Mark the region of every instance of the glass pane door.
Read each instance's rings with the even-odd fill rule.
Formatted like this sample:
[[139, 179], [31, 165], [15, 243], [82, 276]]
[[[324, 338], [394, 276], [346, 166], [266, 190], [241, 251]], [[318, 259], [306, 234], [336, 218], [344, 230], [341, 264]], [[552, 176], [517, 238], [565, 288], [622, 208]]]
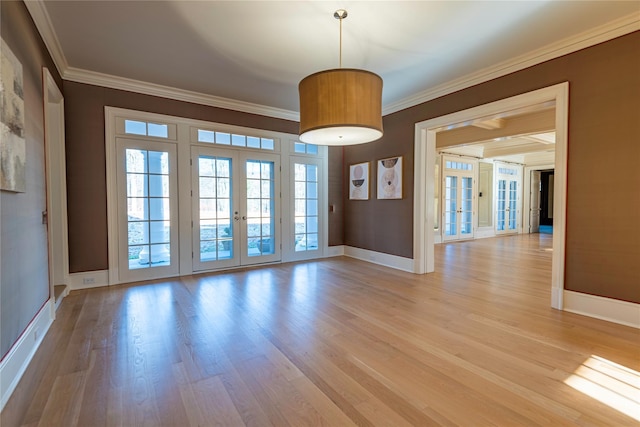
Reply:
[[461, 198], [460, 207], [460, 236], [468, 237], [473, 234], [473, 177], [461, 177], [461, 186], [462, 186], [460, 194]]
[[241, 209], [242, 222], [241, 226], [242, 246], [242, 253], [241, 264], [246, 265], [280, 260], [280, 214], [279, 178], [280, 174], [279, 159], [275, 156], [256, 154], [243, 154], [242, 158], [243, 166], [243, 174], [242, 178], [244, 182]]
[[443, 202], [443, 241], [473, 238], [474, 232], [473, 220], [474, 192], [474, 178], [467, 172], [446, 172], [444, 177], [443, 186], [443, 194], [444, 198]]
[[194, 244], [193, 257], [193, 269], [197, 271], [227, 267], [239, 265], [238, 247], [239, 241], [235, 238], [239, 232], [237, 221], [239, 220], [238, 203], [234, 194], [234, 174], [237, 161], [233, 152], [216, 151], [194, 148], [194, 154], [192, 158], [193, 170], [193, 178], [192, 182], [193, 192], [193, 240]]
[[119, 233], [120, 237], [119, 260], [120, 280], [125, 281], [142, 280], [163, 277], [177, 272], [177, 186], [175, 156], [175, 146], [171, 144], [120, 139], [118, 142], [120, 155], [118, 165]]
[[194, 147], [192, 155], [193, 269], [199, 271], [262, 263], [280, 260], [280, 212], [279, 181], [280, 173], [278, 156], [263, 154], [250, 154], [230, 150]]
[[508, 171], [509, 173], [498, 177], [497, 186], [496, 211], [496, 234], [503, 234], [514, 233], [518, 231], [519, 221], [518, 215], [519, 213], [519, 204], [518, 194], [520, 186], [518, 172], [516, 169], [498, 168], [502, 171]]
[[496, 231], [504, 231], [506, 226], [507, 202], [506, 179], [498, 179], [498, 189], [496, 203], [497, 203], [496, 212], [496, 216], [497, 220], [496, 225]]
[[444, 182], [444, 239], [449, 241], [451, 237], [457, 236], [458, 232], [458, 216], [457, 212], [458, 208], [458, 177], [456, 176], [446, 175]]
[[509, 189], [508, 218], [507, 229], [514, 232], [517, 228], [517, 181], [511, 180], [509, 183]]

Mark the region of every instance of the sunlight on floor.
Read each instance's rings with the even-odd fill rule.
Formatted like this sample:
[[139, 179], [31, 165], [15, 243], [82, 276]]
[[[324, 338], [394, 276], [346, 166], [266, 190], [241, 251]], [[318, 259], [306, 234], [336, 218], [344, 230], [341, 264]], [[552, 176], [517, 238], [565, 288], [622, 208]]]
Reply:
[[592, 355], [563, 382], [577, 390], [640, 422], [640, 373], [636, 371], [603, 358]]

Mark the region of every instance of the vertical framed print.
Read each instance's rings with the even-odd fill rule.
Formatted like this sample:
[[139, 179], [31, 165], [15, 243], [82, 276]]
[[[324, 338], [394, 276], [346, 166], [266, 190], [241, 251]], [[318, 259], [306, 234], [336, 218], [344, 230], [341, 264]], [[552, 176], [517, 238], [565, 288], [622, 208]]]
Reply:
[[349, 199], [354, 200], [369, 200], [369, 162], [365, 162], [357, 164], [350, 165], [349, 183]]
[[378, 160], [377, 171], [377, 199], [402, 199], [402, 156], [399, 156]]

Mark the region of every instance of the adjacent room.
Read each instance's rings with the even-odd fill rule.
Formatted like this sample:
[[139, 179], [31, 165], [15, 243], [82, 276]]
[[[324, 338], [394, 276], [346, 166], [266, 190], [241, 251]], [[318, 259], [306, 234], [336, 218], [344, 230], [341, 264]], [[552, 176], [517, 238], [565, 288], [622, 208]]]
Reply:
[[0, 2], [1, 67], [0, 106], [0, 426], [383, 426], [639, 425], [640, 416], [640, 229], [633, 227], [640, 215], [640, 4], [636, 1], [203, 1], [92, 1], [4, 0]]

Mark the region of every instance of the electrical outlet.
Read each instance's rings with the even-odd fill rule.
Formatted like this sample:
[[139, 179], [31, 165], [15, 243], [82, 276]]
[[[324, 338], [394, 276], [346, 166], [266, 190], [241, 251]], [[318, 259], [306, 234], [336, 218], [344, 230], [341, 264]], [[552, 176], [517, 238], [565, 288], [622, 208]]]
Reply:
[[84, 278], [83, 279], [83, 284], [94, 284], [95, 282], [95, 278], [93, 277], [86, 277]]

